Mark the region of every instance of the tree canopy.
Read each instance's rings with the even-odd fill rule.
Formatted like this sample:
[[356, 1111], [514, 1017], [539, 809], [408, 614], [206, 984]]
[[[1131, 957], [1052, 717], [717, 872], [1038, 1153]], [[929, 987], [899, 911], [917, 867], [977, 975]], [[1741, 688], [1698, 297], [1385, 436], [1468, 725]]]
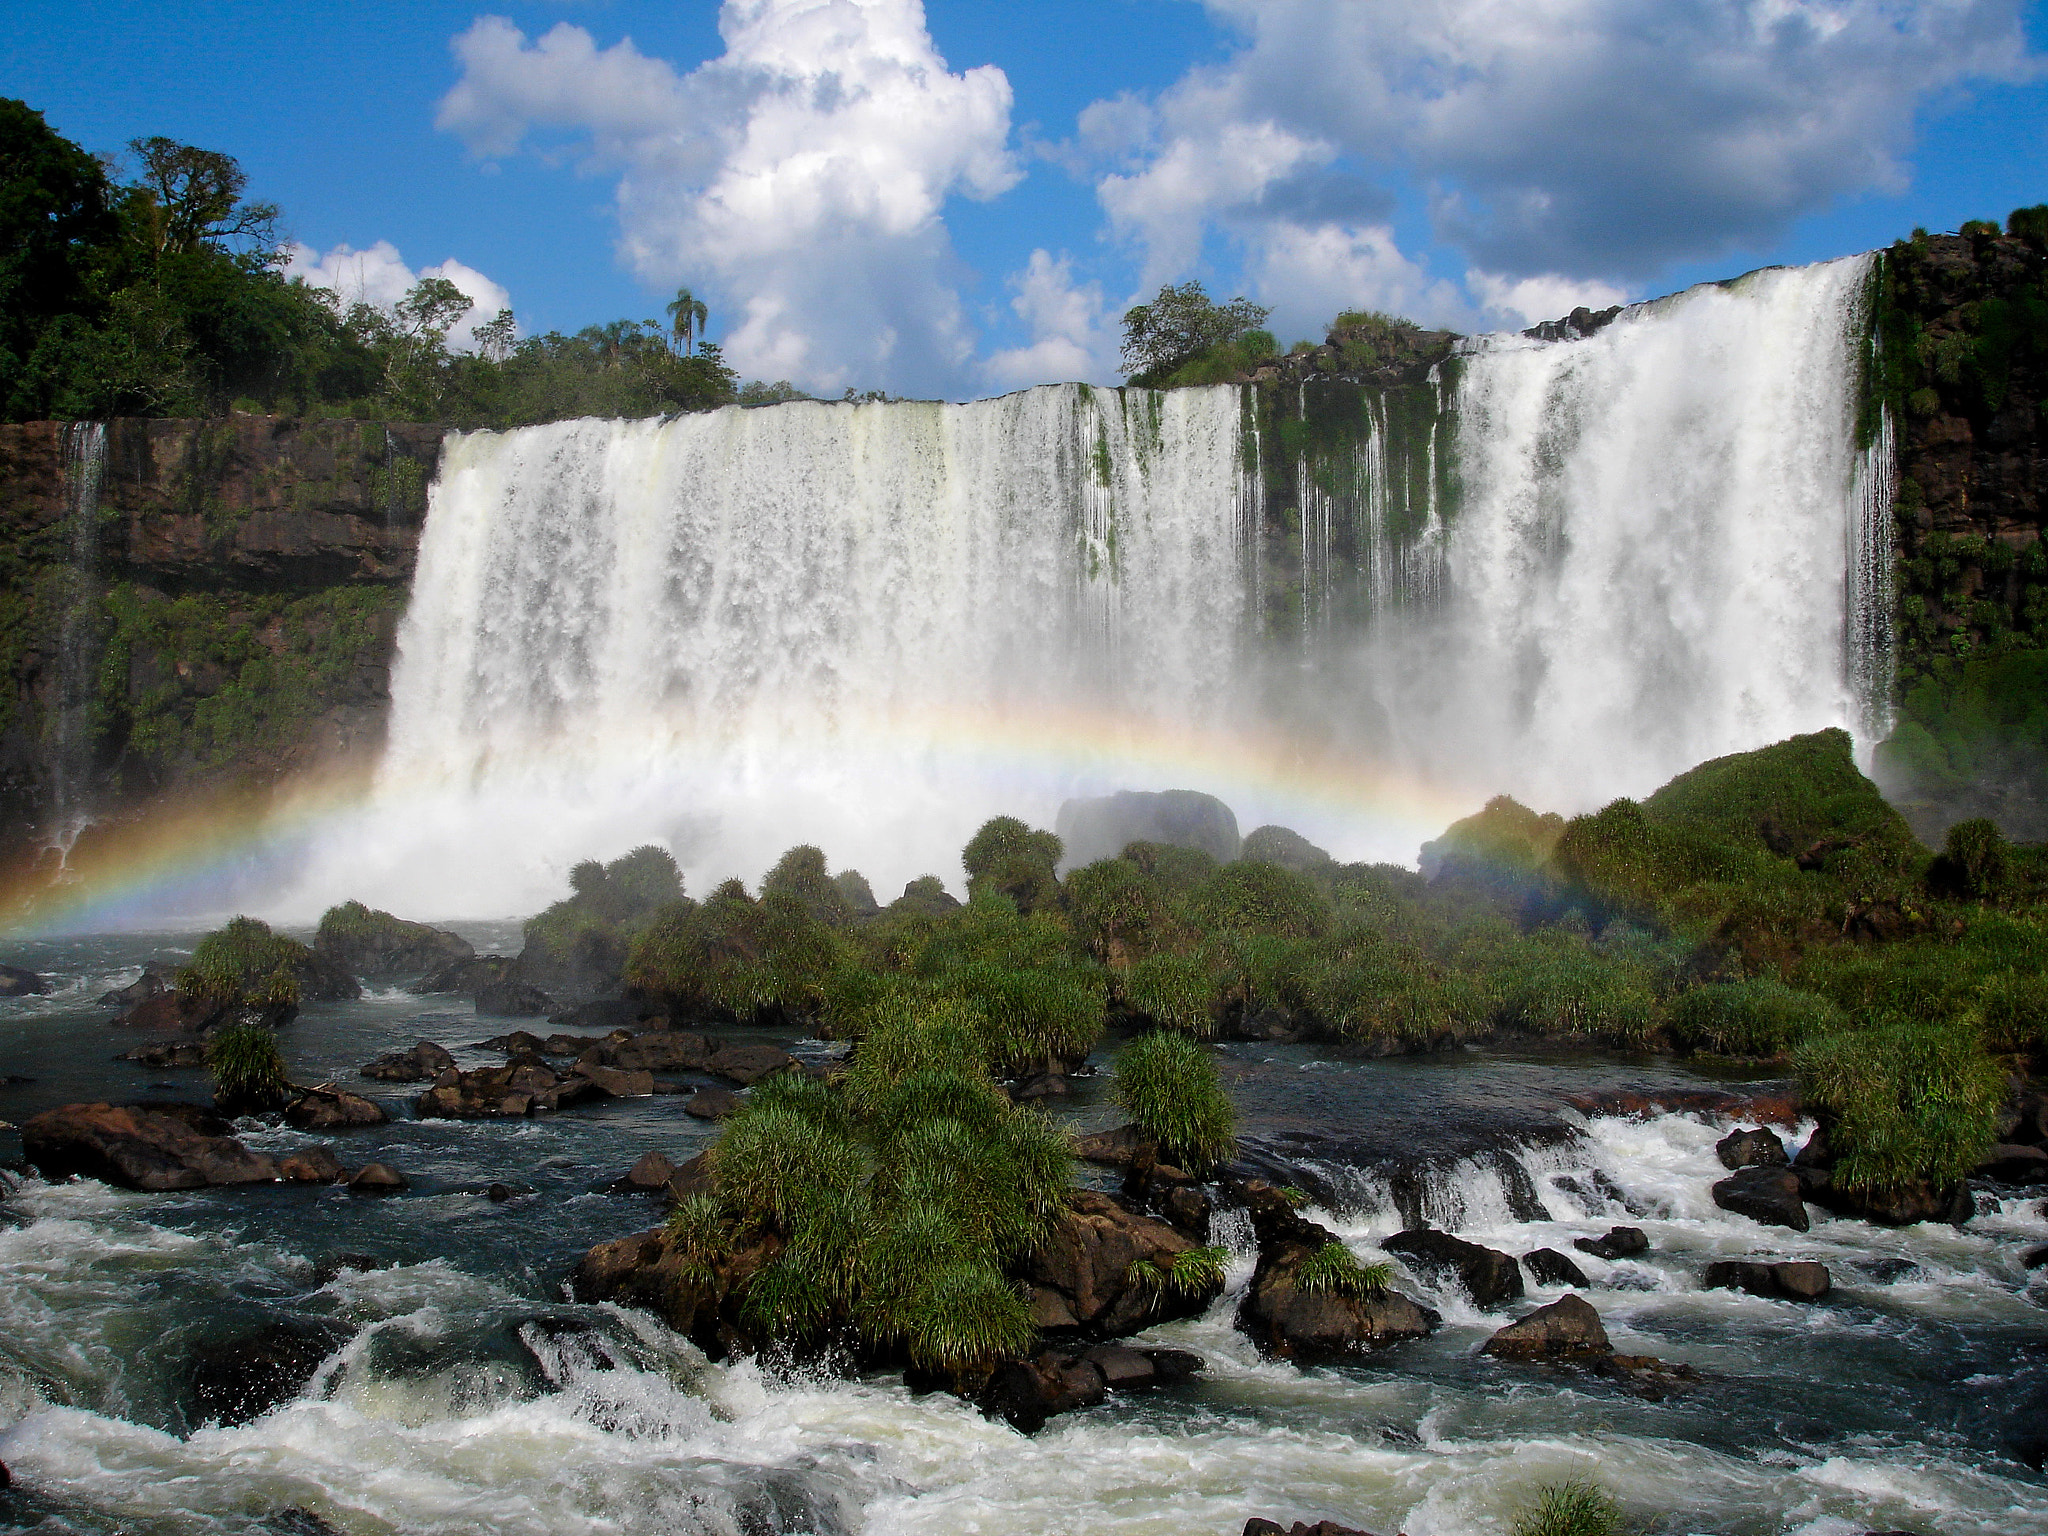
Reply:
[[[1131, 383], [1157, 386], [1203, 355], [1258, 335], [1270, 310], [1241, 296], [1222, 306], [1210, 299], [1200, 281], [1192, 279], [1179, 285], [1163, 285], [1152, 303], [1135, 306], [1124, 314], [1123, 365]], [[1264, 338], [1266, 352], [1273, 349], [1270, 336]]]

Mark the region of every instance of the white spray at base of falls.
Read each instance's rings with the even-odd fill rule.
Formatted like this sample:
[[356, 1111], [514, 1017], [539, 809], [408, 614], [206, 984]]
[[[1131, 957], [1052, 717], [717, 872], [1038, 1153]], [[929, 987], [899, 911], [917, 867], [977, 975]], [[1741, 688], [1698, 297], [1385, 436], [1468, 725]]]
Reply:
[[[317, 849], [293, 900], [309, 914], [346, 895], [426, 913], [533, 910], [559, 894], [569, 864], [652, 840], [671, 843], [698, 891], [722, 874], [758, 875], [784, 847], [806, 840], [870, 876], [883, 900], [917, 873], [958, 880], [957, 852], [980, 819], [1005, 810], [1048, 826], [1062, 797], [1122, 787], [1208, 789], [1232, 804], [1245, 828], [1278, 819], [1345, 856], [1412, 860], [1418, 843], [1497, 792], [1570, 813], [1651, 788], [1702, 759], [1829, 726], [1879, 732], [1889, 674], [1889, 427], [1859, 450], [1855, 424], [1870, 258], [1765, 272], [1636, 307], [1583, 339], [1478, 338], [1400, 409], [1370, 394], [1355, 429], [1352, 514], [1255, 414], [1255, 391], [1218, 387], [1158, 393], [1052, 386], [976, 403], [797, 404], [634, 423], [583, 421], [450, 439], [435, 487], [396, 669], [390, 739], [370, 813]], [[1263, 504], [1275, 476], [1299, 487], [1300, 512]]]

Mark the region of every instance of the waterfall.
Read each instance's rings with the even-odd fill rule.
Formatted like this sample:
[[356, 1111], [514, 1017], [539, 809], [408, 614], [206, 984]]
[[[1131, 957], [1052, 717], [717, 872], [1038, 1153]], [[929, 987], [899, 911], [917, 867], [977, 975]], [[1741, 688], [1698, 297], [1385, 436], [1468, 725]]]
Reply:
[[64, 464], [66, 566], [61, 587], [61, 609], [56, 638], [56, 681], [50, 725], [50, 816], [44, 833], [62, 868], [83, 828], [88, 825], [98, 644], [99, 560], [98, 506], [106, 459], [106, 427], [99, 422], [72, 422], [61, 427]]
[[1005, 810], [1048, 825], [1064, 795], [1119, 787], [1211, 789], [1248, 825], [1283, 820], [1346, 856], [1411, 860], [1420, 841], [1496, 792], [1570, 812], [1649, 789], [1702, 759], [1831, 725], [1877, 730], [1888, 682], [1889, 439], [1858, 449], [1855, 422], [1868, 257], [1750, 276], [1631, 308], [1590, 337], [1477, 337], [1420, 383], [1156, 392], [1052, 385], [975, 403], [791, 404], [640, 422], [583, 421], [450, 438], [435, 485], [395, 673], [392, 724], [371, 823], [326, 850], [315, 901], [382, 892], [421, 911], [529, 910], [551, 897], [571, 861], [658, 839], [674, 846], [696, 888], [727, 872], [753, 876], [798, 840], [868, 873], [882, 894], [923, 871], [958, 882], [957, 851], [980, 818]]

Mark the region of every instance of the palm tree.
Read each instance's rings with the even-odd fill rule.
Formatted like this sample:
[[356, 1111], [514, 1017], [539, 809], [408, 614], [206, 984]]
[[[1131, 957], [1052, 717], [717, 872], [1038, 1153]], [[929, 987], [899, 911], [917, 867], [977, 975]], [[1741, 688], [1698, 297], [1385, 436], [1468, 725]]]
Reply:
[[666, 306], [666, 311], [671, 318], [673, 338], [685, 345], [686, 353], [693, 350], [692, 336], [701, 334], [708, 320], [707, 306], [695, 297], [686, 286], [678, 289], [676, 298]]

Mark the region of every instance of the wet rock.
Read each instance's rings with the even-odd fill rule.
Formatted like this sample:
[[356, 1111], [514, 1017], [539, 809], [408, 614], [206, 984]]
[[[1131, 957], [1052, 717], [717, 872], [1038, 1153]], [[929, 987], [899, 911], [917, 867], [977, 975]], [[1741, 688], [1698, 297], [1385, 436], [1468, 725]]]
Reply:
[[224, 1342], [200, 1347], [185, 1369], [187, 1415], [194, 1424], [216, 1423], [229, 1427], [248, 1422], [298, 1395], [313, 1377], [320, 1364], [347, 1338], [338, 1326], [305, 1320], [278, 1321]]
[[316, 1264], [314, 1272], [314, 1289], [329, 1285], [345, 1272], [371, 1272], [386, 1267], [375, 1256], [360, 1253], [343, 1251], [329, 1255]]
[[676, 1172], [676, 1165], [662, 1152], [650, 1150], [642, 1155], [628, 1171], [617, 1182], [617, 1188], [630, 1191], [653, 1192], [663, 1190]]
[[1013, 1101], [1018, 1103], [1039, 1102], [1068, 1096], [1071, 1091], [1067, 1078], [1060, 1074], [1046, 1073], [1024, 1078], [1010, 1088], [1009, 1095]]
[[290, 1506], [266, 1517], [261, 1523], [261, 1528], [278, 1536], [345, 1536], [340, 1529], [302, 1506]]
[[728, 1045], [714, 1052], [704, 1061], [703, 1070], [738, 1083], [742, 1086], [748, 1086], [774, 1073], [794, 1067], [797, 1060], [784, 1050], [768, 1045]]
[[579, 1083], [586, 1083], [600, 1095], [617, 1098], [652, 1096], [654, 1089], [652, 1074], [644, 1070], [623, 1070], [604, 1066], [579, 1064], [564, 1082], [557, 1100], [566, 1101]]
[[521, 1118], [537, 1110], [557, 1108], [560, 1081], [552, 1071], [534, 1059], [517, 1059], [503, 1067], [461, 1072], [451, 1068], [437, 1077], [432, 1087], [416, 1099], [416, 1113], [422, 1118]]
[[[589, 1051], [617, 1043], [609, 1036], [593, 1036], [556, 1033], [537, 1043], [537, 1053], [549, 1057], [579, 1058]], [[597, 1060], [599, 1065], [616, 1065], [607, 1059], [601, 1057]]]
[[1220, 1281], [1185, 1292], [1147, 1286], [1133, 1276], [1133, 1266], [1141, 1262], [1167, 1272], [1177, 1256], [1197, 1246], [1173, 1228], [1131, 1210], [1111, 1196], [1092, 1190], [1075, 1190], [1045, 1243], [1018, 1266], [1017, 1275], [1028, 1286], [1027, 1297], [1036, 1313], [1059, 1320], [1046, 1326], [1101, 1338], [1120, 1337], [1162, 1321], [1199, 1315], [1221, 1290]]
[[1099, 1346], [1083, 1351], [1048, 1349], [1028, 1359], [1008, 1362], [995, 1368], [976, 1402], [989, 1416], [1001, 1418], [1024, 1433], [1035, 1433], [1052, 1415], [1101, 1403], [1110, 1391], [1143, 1390], [1190, 1378], [1205, 1366], [1201, 1357], [1182, 1350]]
[[451, 961], [434, 970], [407, 989], [413, 995], [424, 995], [470, 993], [481, 986], [505, 977], [515, 964], [513, 957], [497, 955], [482, 955], [472, 959]]
[[279, 1174], [285, 1180], [296, 1183], [331, 1184], [342, 1178], [344, 1170], [333, 1149], [323, 1145], [304, 1148], [286, 1155], [278, 1161]]
[[165, 1040], [146, 1043], [122, 1054], [118, 1059], [157, 1069], [191, 1068], [204, 1066], [204, 1047], [198, 1040]]
[[704, 1070], [712, 1054], [710, 1043], [701, 1034], [664, 1030], [645, 1032], [599, 1048], [603, 1063], [623, 1069], [658, 1072]]
[[1149, 1141], [1134, 1124], [1122, 1126], [1076, 1138], [1074, 1145], [1075, 1155], [1082, 1160], [1110, 1167], [1127, 1167], [1135, 1160], [1139, 1152]]
[[1211, 1199], [1198, 1187], [1175, 1187], [1168, 1190], [1158, 1202], [1158, 1214], [1170, 1225], [1195, 1242], [1206, 1244], [1210, 1236], [1213, 1211]]
[[1743, 1094], [1724, 1090], [1665, 1088], [1646, 1090], [1605, 1090], [1568, 1096], [1564, 1102], [1588, 1116], [1604, 1115], [1643, 1119], [1662, 1114], [1699, 1114], [1734, 1120], [1794, 1127], [1802, 1117], [1801, 1099], [1796, 1086], [1788, 1084], [1781, 1088], [1766, 1088]]
[[274, 1159], [251, 1150], [231, 1136], [200, 1127], [222, 1127], [223, 1122], [201, 1110], [190, 1116], [177, 1112], [187, 1106], [117, 1106], [93, 1103], [68, 1105], [39, 1114], [21, 1127], [24, 1154], [48, 1178], [82, 1175], [130, 1189], [157, 1191], [275, 1181], [279, 1175]]
[[225, 1020], [228, 1010], [221, 1003], [177, 990], [167, 990], [147, 999], [111, 1021], [115, 1026], [141, 1028], [198, 1034]]
[[409, 1189], [409, 1183], [400, 1173], [383, 1163], [373, 1162], [366, 1165], [347, 1181], [351, 1192], [369, 1194], [390, 1194]]
[[364, 1065], [359, 1071], [362, 1076], [376, 1080], [400, 1082], [426, 1081], [455, 1066], [455, 1059], [446, 1049], [432, 1041], [422, 1040], [409, 1050], [383, 1055]]
[[1366, 1354], [1400, 1342], [1427, 1336], [1440, 1322], [1439, 1314], [1394, 1290], [1363, 1298], [1301, 1288], [1296, 1278], [1301, 1265], [1333, 1237], [1308, 1243], [1286, 1240], [1261, 1245], [1258, 1266], [1236, 1314], [1235, 1324], [1262, 1353], [1306, 1365]]
[[551, 1024], [578, 1029], [596, 1029], [607, 1033], [622, 1030], [629, 1034], [641, 1031], [667, 1029], [669, 1022], [667, 1014], [659, 1005], [636, 999], [607, 998], [589, 1001], [548, 1016]]
[[1768, 1261], [1716, 1261], [1707, 1265], [1702, 1278], [1703, 1287], [1710, 1289], [1726, 1288], [1739, 1290], [1755, 1296], [1803, 1302], [1816, 1300], [1831, 1290], [1831, 1277], [1825, 1264], [1807, 1261], [1778, 1262]]
[[2043, 1244], [2025, 1251], [2021, 1259], [2022, 1267], [2030, 1271], [2039, 1268], [2048, 1267], [2048, 1244]]
[[1942, 1186], [1926, 1179], [1915, 1179], [1894, 1190], [1851, 1190], [1834, 1181], [1814, 1189], [1809, 1197], [1832, 1213], [1895, 1227], [1932, 1221], [1961, 1227], [1975, 1214], [1975, 1204], [1966, 1183], [1960, 1180]]
[[2029, 1185], [2048, 1183], [2048, 1152], [2038, 1147], [2013, 1144], [1998, 1144], [1992, 1146], [1976, 1168], [1972, 1170], [1972, 1176], [2006, 1184]]
[[613, 1301], [651, 1309], [716, 1360], [752, 1349], [759, 1343], [741, 1313], [745, 1293], [754, 1276], [779, 1256], [783, 1243], [772, 1231], [753, 1231], [732, 1251], [718, 1253], [707, 1265], [676, 1249], [662, 1230], [656, 1229], [593, 1246], [580, 1261], [571, 1280], [573, 1293], [579, 1301]]
[[342, 1129], [387, 1124], [391, 1118], [382, 1107], [364, 1096], [331, 1087], [322, 1086], [307, 1089], [285, 1107], [283, 1114], [287, 1123], [302, 1131]]
[[1379, 1247], [1434, 1275], [1454, 1274], [1482, 1311], [1524, 1296], [1523, 1282], [1516, 1260], [1510, 1255], [1432, 1229], [1421, 1228], [1400, 1232], [1382, 1242]]
[[1764, 1224], [1782, 1226], [1798, 1231], [1809, 1231], [1810, 1220], [1803, 1202], [1805, 1191], [1799, 1178], [1792, 1171], [1752, 1166], [1712, 1185], [1712, 1196], [1718, 1206]]
[[530, 1031], [516, 1030], [475, 1043], [474, 1049], [499, 1051], [511, 1055], [523, 1055], [542, 1056], [548, 1054], [546, 1040]]
[[474, 990], [475, 1010], [481, 1015], [516, 1016], [544, 1016], [557, 1010], [558, 1004], [545, 992], [531, 983], [512, 976], [500, 976], [481, 981]]
[[1371, 1536], [1362, 1529], [1344, 1526], [1327, 1519], [1311, 1524], [1295, 1520], [1291, 1526], [1283, 1526], [1274, 1521], [1260, 1517], [1253, 1517], [1245, 1524], [1243, 1536]]
[[1736, 1170], [1751, 1167], [1775, 1167], [1788, 1165], [1790, 1160], [1783, 1143], [1777, 1135], [1767, 1128], [1736, 1130], [1716, 1144], [1715, 1152], [1725, 1169]]
[[170, 989], [174, 967], [163, 961], [150, 961], [145, 964], [136, 980], [120, 988], [103, 993], [96, 1001], [98, 1005], [127, 1009], [131, 1009]]
[[1537, 1283], [1545, 1285], [1562, 1285], [1576, 1287], [1590, 1287], [1590, 1282], [1574, 1261], [1556, 1250], [1546, 1247], [1522, 1255], [1521, 1263]]
[[1581, 1238], [1573, 1240], [1575, 1249], [1608, 1261], [1632, 1257], [1647, 1251], [1649, 1247], [1648, 1239], [1641, 1229], [1616, 1225], [1598, 1239]]
[[522, 1187], [516, 1187], [500, 1182], [495, 1182], [486, 1187], [484, 1192], [487, 1199], [494, 1204], [506, 1203], [519, 1195], [532, 1192]]
[[17, 997], [48, 994], [51, 985], [45, 978], [30, 970], [0, 963], [0, 997]]
[[1580, 1358], [1613, 1353], [1597, 1311], [1582, 1297], [1572, 1292], [1496, 1332], [1482, 1348], [1482, 1352], [1506, 1359], [1550, 1360]]
[[677, 1167], [666, 1186], [671, 1199], [679, 1202], [695, 1194], [716, 1195], [717, 1182], [708, 1151], [698, 1153]]
[[685, 1113], [695, 1118], [716, 1121], [722, 1120], [741, 1108], [745, 1100], [731, 1090], [715, 1087], [708, 1087], [699, 1090], [681, 1106]]

